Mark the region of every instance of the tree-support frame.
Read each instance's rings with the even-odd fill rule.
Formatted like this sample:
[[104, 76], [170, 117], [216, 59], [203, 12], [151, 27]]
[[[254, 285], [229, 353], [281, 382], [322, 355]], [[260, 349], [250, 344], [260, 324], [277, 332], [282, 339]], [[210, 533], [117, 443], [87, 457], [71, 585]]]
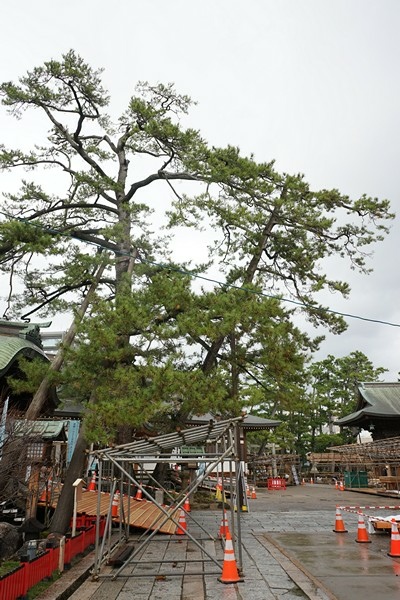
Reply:
[[[239, 430], [242, 417], [221, 421], [211, 421], [206, 425], [193, 427], [189, 429], [144, 440], [137, 440], [128, 444], [92, 451], [93, 458], [98, 464], [98, 490], [97, 521], [99, 530], [100, 518], [100, 499], [104, 470], [119, 475], [112, 480], [109, 506], [107, 511], [105, 535], [101, 541], [96, 535], [95, 558], [92, 574], [93, 578], [107, 577], [114, 580], [120, 576], [126, 577], [145, 576], [142, 574], [129, 573], [127, 568], [138, 563], [136, 559], [152, 541], [163, 539], [167, 540], [186, 537], [202, 552], [203, 559], [181, 559], [178, 563], [188, 563], [199, 562], [203, 564], [203, 570], [186, 572], [184, 576], [199, 574], [208, 575], [221, 573], [223, 564], [201, 543], [204, 539], [214, 541], [218, 535], [213, 536], [199, 523], [192, 511], [186, 511], [185, 502], [203, 483], [213, 473], [221, 474], [222, 488], [230, 491], [231, 513], [231, 528], [238, 561], [238, 569], [242, 571], [242, 562], [240, 508], [239, 498], [243, 491], [243, 467], [240, 453]], [[162, 504], [157, 496], [153, 497], [149, 492], [140, 475], [148, 464], [175, 462], [183, 464], [200, 463], [204, 465], [204, 471], [197, 470], [196, 475], [176, 496], [149, 476], [172, 505]], [[133, 495], [133, 489], [141, 490], [143, 498], [157, 506], [158, 512], [153, 521], [139, 538], [135, 537], [135, 546], [119, 568], [111, 573], [101, 568], [110, 560], [113, 549], [126, 547], [131, 540], [130, 523], [130, 508], [132, 503], [136, 501]], [[182, 535], [168, 534], [157, 536], [165, 525], [172, 522], [178, 531], [181, 511], [207, 537], [198, 539], [186, 529]], [[180, 447], [202, 443], [207, 447], [213, 446], [216, 451], [187, 456], [180, 454]], [[118, 533], [113, 529], [112, 504], [116, 490], [120, 490], [119, 519]], [[183, 574], [175, 569], [161, 574], [170, 576]], [[213, 571], [204, 571], [206, 562], [215, 566]], [[158, 565], [177, 561], [173, 559], [156, 561]], [[124, 509], [123, 496], [128, 497], [128, 510]], [[160, 573], [146, 571], [147, 576], [156, 576]], [[224, 513], [226, 500], [224, 494], [222, 505]], [[226, 464], [230, 465], [226, 476]], [[140, 564], [148, 564], [141, 559]]]

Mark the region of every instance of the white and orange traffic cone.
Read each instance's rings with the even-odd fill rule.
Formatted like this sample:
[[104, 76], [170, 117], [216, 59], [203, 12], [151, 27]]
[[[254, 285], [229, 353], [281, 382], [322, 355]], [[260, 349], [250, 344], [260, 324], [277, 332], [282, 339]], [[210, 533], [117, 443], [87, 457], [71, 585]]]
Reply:
[[359, 543], [370, 543], [371, 541], [369, 538], [365, 523], [364, 517], [361, 511], [359, 511], [358, 514], [358, 520], [357, 537], [355, 541]]
[[335, 489], [339, 489], [339, 484], [338, 480], [335, 480]]
[[225, 538], [228, 530], [229, 529], [227, 515], [226, 511], [224, 509], [223, 514], [223, 516], [221, 520], [221, 523], [218, 535], [219, 538]]
[[301, 485], [305, 485], [306, 482], [305, 481], [304, 476], [302, 479]]
[[338, 508], [340, 507], [336, 507], [335, 526], [335, 527], [333, 531], [337, 533], [343, 533], [348, 531], [345, 527], [340, 509]]
[[251, 499], [257, 499], [256, 490], [255, 491], [255, 486], [252, 487], [251, 495]]
[[243, 581], [239, 574], [236, 563], [233, 546], [232, 540], [230, 532], [228, 527], [226, 534], [226, 537], [224, 555], [224, 559], [222, 572], [221, 577], [218, 578], [220, 582], [225, 583], [223, 584], [235, 583]]
[[139, 501], [143, 499], [142, 497], [143, 493], [142, 495], [142, 489], [138, 487], [135, 495], [135, 500], [138, 500]]
[[191, 512], [190, 502], [189, 499], [188, 495], [186, 495], [185, 500], [183, 507], [186, 512]]
[[340, 491], [344, 491], [344, 484], [342, 480], [341, 480], [339, 484], [339, 489]]
[[96, 472], [93, 472], [93, 474], [88, 487], [87, 490], [90, 491], [96, 491]]
[[249, 485], [247, 483], [246, 486], [246, 496], [248, 499], [251, 498], [251, 494]]
[[310, 478], [310, 484], [314, 484], [314, 482], [313, 478]]
[[389, 556], [394, 557], [400, 557], [400, 535], [398, 527], [398, 525], [395, 519], [392, 519], [391, 522], [392, 523], [391, 530], [391, 537], [390, 550], [388, 553]]
[[50, 503], [51, 499], [52, 489], [52, 479], [50, 478], [45, 484], [45, 486], [41, 495], [39, 499], [39, 502], [46, 503]]
[[180, 514], [178, 522], [178, 527], [176, 531], [177, 536], [178, 535], [185, 535], [185, 534], [187, 530], [187, 524], [185, 516], [185, 511], [182, 509], [180, 509]]
[[114, 517], [118, 517], [119, 511], [119, 500], [120, 494], [119, 490], [116, 490], [113, 496], [112, 505], [112, 511], [111, 516]]

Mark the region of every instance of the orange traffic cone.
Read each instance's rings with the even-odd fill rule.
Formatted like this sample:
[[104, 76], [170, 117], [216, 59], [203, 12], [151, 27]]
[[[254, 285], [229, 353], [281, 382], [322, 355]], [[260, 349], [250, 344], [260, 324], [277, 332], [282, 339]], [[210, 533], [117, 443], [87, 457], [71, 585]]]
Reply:
[[185, 513], [183, 509], [181, 509], [178, 523], [179, 525], [176, 531], [177, 536], [178, 535], [183, 535], [185, 534], [187, 529], [187, 525], [185, 515]]
[[345, 528], [344, 524], [340, 509], [337, 506], [336, 508], [335, 527], [334, 532], [339, 533], [343, 533], [349, 531]]
[[339, 489], [340, 491], [344, 491], [344, 484], [342, 480], [341, 480], [339, 484]]
[[189, 498], [186, 494], [184, 505], [183, 507], [186, 512], [191, 512], [190, 501], [189, 503]]
[[51, 477], [46, 483], [42, 493], [39, 499], [39, 502], [45, 503], [49, 503], [51, 499], [52, 483]]
[[136, 492], [135, 499], [136, 500], [142, 500], [142, 489], [140, 488], [138, 488]]
[[89, 491], [96, 491], [96, 474], [94, 471], [91, 480], [87, 489]]
[[339, 489], [339, 484], [337, 480], [335, 480], [335, 489]]
[[257, 499], [256, 491], [254, 486], [253, 485], [251, 495], [251, 499]]
[[389, 556], [394, 557], [400, 557], [400, 534], [398, 529], [398, 525], [395, 519], [392, 519], [391, 522], [392, 522], [391, 531], [391, 539], [390, 550], [388, 553]]
[[220, 582], [227, 584], [230, 583], [236, 583], [244, 580], [239, 576], [239, 575], [234, 554], [233, 544], [230, 532], [228, 527], [226, 534], [226, 537], [224, 555], [224, 560], [223, 565], [222, 574], [220, 578], [218, 578]]
[[112, 517], [118, 517], [119, 509], [119, 497], [120, 493], [119, 490], [116, 490], [116, 491], [114, 494], [112, 502]]
[[305, 485], [305, 480], [303, 476], [302, 480], [301, 485]]
[[247, 498], [251, 498], [251, 496], [250, 489], [248, 485], [246, 485], [246, 496]]
[[223, 517], [221, 521], [220, 529], [219, 530], [218, 537], [221, 538], [226, 537], [226, 534], [229, 528], [228, 523], [227, 515], [225, 509], [223, 512]]
[[364, 517], [361, 511], [358, 514], [358, 521], [357, 538], [355, 541], [359, 543], [370, 543], [371, 541], [369, 538], [365, 523]]
[[314, 484], [314, 482], [313, 478], [310, 478], [310, 484]]

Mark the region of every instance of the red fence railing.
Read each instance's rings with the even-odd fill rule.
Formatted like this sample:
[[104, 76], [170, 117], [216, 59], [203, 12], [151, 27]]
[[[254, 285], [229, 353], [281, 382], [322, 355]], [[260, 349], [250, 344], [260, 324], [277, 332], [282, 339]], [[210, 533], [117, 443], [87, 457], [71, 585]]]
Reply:
[[[0, 577], [0, 600], [15, 600], [25, 598], [29, 589], [44, 579], [51, 576], [59, 568], [60, 548], [50, 548], [40, 555], [28, 561], [22, 563], [11, 572], [4, 576]], [[69, 565], [74, 557], [84, 552], [90, 545], [94, 544], [96, 535], [96, 529], [95, 525], [91, 525], [81, 531], [73, 538], [67, 538], [65, 542], [64, 562], [64, 566]], [[105, 524], [105, 519], [100, 520], [100, 537], [104, 536]]]
[[4, 598], [6, 600], [12, 600], [21, 596], [25, 593], [25, 579], [24, 575], [25, 571], [25, 564], [22, 564], [8, 574], [0, 577], [0, 598]]

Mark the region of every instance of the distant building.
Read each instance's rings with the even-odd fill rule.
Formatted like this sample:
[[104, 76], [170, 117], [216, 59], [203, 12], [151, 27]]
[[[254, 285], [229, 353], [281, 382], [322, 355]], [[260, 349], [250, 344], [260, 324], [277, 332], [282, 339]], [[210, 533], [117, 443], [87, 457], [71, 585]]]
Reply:
[[47, 357], [51, 360], [54, 358], [58, 351], [64, 337], [65, 332], [61, 331], [41, 331], [41, 337], [43, 349]]
[[[17, 394], [11, 390], [7, 380], [10, 376], [21, 378], [24, 376], [19, 366], [19, 359], [22, 357], [32, 360], [38, 358], [46, 362], [50, 360], [44, 349], [41, 336], [41, 328], [47, 328], [52, 324], [48, 322], [39, 324], [22, 322], [15, 322], [4, 320], [0, 320], [0, 412], [5, 402], [8, 398], [8, 409], [14, 409], [21, 413], [25, 412], [32, 398], [32, 394], [25, 393]], [[58, 402], [55, 390], [52, 390], [42, 411], [42, 415], [50, 415], [54, 410]]]
[[352, 413], [334, 422], [341, 427], [350, 427], [369, 431], [374, 440], [380, 440], [397, 436], [400, 436], [400, 382], [370, 382], [360, 384], [356, 389], [357, 403], [356, 410]]

